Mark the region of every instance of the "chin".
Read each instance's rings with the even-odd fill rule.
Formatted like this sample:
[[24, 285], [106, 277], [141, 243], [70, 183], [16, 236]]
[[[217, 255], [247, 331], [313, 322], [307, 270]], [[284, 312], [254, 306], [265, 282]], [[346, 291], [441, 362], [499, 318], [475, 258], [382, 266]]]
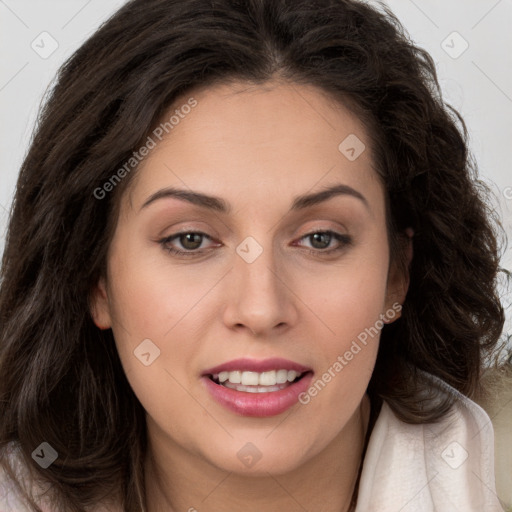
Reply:
[[208, 459], [214, 466], [221, 470], [237, 474], [241, 476], [268, 477], [268, 474], [276, 475], [290, 473], [297, 469], [305, 463], [304, 456], [305, 449], [303, 442], [299, 446], [291, 445], [284, 451], [281, 442], [279, 447], [271, 443], [262, 441], [260, 442], [256, 441], [252, 442], [243, 440], [245, 441], [230, 443], [230, 448], [222, 453], [213, 454], [209, 454]]

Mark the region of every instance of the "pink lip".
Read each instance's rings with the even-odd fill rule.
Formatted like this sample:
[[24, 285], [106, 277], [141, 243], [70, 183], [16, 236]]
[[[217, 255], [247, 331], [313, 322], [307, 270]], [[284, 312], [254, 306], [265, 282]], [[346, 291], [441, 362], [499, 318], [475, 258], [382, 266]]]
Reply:
[[[213, 399], [221, 405], [233, 412], [242, 416], [261, 417], [268, 417], [281, 414], [297, 403], [300, 395], [308, 389], [314, 376], [311, 369], [291, 361], [276, 358], [261, 361], [246, 359], [240, 359], [216, 366], [203, 372], [201, 379]], [[209, 376], [225, 371], [252, 371], [261, 372], [279, 369], [295, 370], [300, 373], [305, 373], [300, 380], [279, 391], [260, 393], [251, 393], [228, 388], [213, 381]]]
[[252, 371], [260, 373], [267, 371], [283, 369], [290, 370], [294, 370], [300, 373], [311, 371], [311, 368], [306, 367], [295, 362], [280, 358], [275, 358], [260, 360], [242, 358], [227, 362], [206, 370], [201, 374], [204, 376], [216, 374], [222, 371]]

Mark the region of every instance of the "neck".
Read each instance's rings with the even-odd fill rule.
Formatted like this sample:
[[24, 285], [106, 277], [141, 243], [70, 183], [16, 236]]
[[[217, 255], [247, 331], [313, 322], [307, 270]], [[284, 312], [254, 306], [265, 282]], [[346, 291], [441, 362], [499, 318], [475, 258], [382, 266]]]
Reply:
[[156, 450], [148, 427], [149, 446], [145, 464], [145, 479], [147, 499], [147, 512], [209, 512], [238, 509], [248, 512], [270, 512], [314, 510], [320, 512], [351, 512], [351, 503], [361, 463], [370, 410], [369, 397], [365, 394], [360, 406], [340, 433], [319, 453], [300, 467], [286, 474], [259, 476], [249, 476], [221, 470], [203, 459], [174, 444]]

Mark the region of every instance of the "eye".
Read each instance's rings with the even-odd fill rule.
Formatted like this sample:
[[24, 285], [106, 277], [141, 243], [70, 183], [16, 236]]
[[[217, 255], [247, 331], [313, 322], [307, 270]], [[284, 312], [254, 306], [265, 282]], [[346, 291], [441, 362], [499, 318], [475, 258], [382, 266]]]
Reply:
[[[191, 257], [203, 254], [206, 250], [212, 247], [203, 247], [203, 241], [208, 240], [213, 241], [212, 237], [203, 232], [193, 231], [187, 231], [173, 234], [158, 241], [163, 248], [172, 255]], [[309, 239], [312, 249], [306, 248], [309, 253], [316, 255], [325, 255], [337, 252], [342, 250], [352, 243], [352, 238], [348, 235], [339, 233], [329, 230], [313, 232], [303, 236], [300, 240]], [[332, 247], [333, 241], [337, 243]], [[179, 248], [174, 246], [179, 243]], [[217, 242], [217, 246], [222, 245]]]
[[[163, 239], [159, 240], [159, 242], [165, 250], [172, 254], [179, 255], [192, 256], [201, 254], [205, 251], [197, 249], [206, 249], [201, 245], [205, 239], [213, 240], [210, 236], [201, 232], [190, 231], [188, 232], [177, 233]], [[177, 248], [173, 247], [172, 243], [179, 243], [182, 248]]]
[[[348, 235], [335, 232], [330, 230], [318, 231], [310, 233], [302, 237], [300, 240], [308, 239], [310, 242], [314, 250], [308, 248], [308, 252], [315, 254], [330, 254], [334, 252], [340, 251], [352, 243], [352, 238]], [[330, 246], [333, 241], [338, 243], [334, 247]]]

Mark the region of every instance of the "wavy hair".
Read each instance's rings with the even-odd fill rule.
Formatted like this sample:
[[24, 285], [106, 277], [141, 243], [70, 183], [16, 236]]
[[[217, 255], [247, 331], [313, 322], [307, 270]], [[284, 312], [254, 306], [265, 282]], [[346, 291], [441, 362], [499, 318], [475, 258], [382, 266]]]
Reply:
[[[401, 319], [383, 328], [377, 361], [368, 390], [370, 396], [386, 401], [404, 422], [420, 423], [438, 420], [450, 407], [450, 399], [441, 404], [418, 399], [423, 388], [421, 372], [432, 373], [471, 398], [477, 392], [485, 359], [497, 346], [505, 317], [497, 292], [500, 223], [489, 206], [489, 189], [478, 179], [476, 165], [468, 150], [467, 131], [461, 116], [443, 101], [432, 57], [414, 44], [390, 9], [355, 0], [131, 0], [108, 20], [63, 65], [39, 115], [30, 147], [21, 168], [11, 213], [1, 271], [0, 306], [0, 444], [2, 466], [15, 478], [7, 450], [14, 442], [34, 476], [52, 487], [59, 510], [83, 512], [107, 496], [114, 496], [127, 512], [145, 509], [143, 460], [146, 449], [145, 412], [131, 389], [120, 364], [111, 330], [99, 330], [90, 315], [90, 290], [105, 271], [108, 247], [117, 221], [120, 199], [136, 172], [136, 168], [100, 201], [94, 193], [139, 149], [177, 98], [195, 89], [236, 80], [259, 85], [276, 78], [317, 87], [342, 103], [361, 119], [370, 136], [375, 168], [385, 188], [391, 259], [411, 276]], [[59, 458], [44, 471], [29, 456], [45, 440], [59, 453]], [[402, 233], [410, 226], [414, 231], [414, 259], [407, 269]], [[29, 500], [34, 511], [41, 510], [34, 498]]]

